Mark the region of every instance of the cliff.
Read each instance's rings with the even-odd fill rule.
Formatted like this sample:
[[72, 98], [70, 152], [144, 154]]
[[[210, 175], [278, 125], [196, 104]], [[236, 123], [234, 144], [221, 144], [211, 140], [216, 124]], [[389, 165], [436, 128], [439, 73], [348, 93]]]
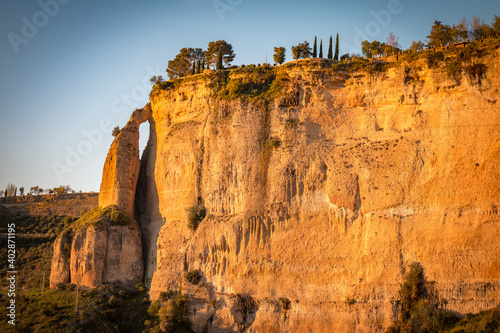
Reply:
[[[300, 60], [274, 68], [242, 68], [229, 72], [208, 73], [155, 85], [151, 94], [150, 139], [142, 157], [135, 198], [135, 211], [144, 244], [144, 278], [152, 299], [182, 283], [190, 300], [191, 320], [196, 331], [221, 332], [377, 332], [386, 329], [399, 312], [398, 288], [410, 263], [419, 262], [424, 268], [428, 283], [447, 309], [463, 314], [496, 307], [500, 301], [500, 232], [498, 207], [500, 203], [500, 133], [499, 129], [500, 52], [497, 45], [484, 54], [461, 60], [459, 71], [451, 60], [436, 64], [431, 53], [426, 59], [401, 59], [389, 65], [383, 63], [339, 64], [324, 60]], [[203, 204], [207, 214], [195, 230], [188, 227], [188, 208]], [[134, 190], [130, 184], [119, 199], [109, 201], [130, 211]], [[203, 282], [195, 286], [186, 283], [185, 274], [194, 270], [200, 270]], [[111, 174], [127, 179], [137, 168], [128, 166]], [[114, 192], [120, 189], [103, 177], [103, 190]], [[112, 146], [113, 156], [121, 155], [120, 148]], [[111, 196], [101, 190], [103, 198]]]
[[[200, 329], [206, 326], [209, 332], [230, 332], [246, 328], [251, 332], [290, 331], [373, 332], [385, 329], [398, 313], [398, 288], [407, 267], [413, 262], [421, 262], [428, 280], [449, 309], [460, 313], [475, 312], [496, 306], [500, 300], [499, 190], [500, 116], [498, 105], [500, 68], [499, 50], [477, 60], [486, 67], [484, 73], [450, 75], [444, 66], [430, 66], [424, 59], [399, 63], [382, 70], [369, 73], [358, 70], [331, 70], [330, 62], [305, 60], [282, 65], [268, 92], [278, 87], [278, 94], [267, 98], [259, 91], [267, 78], [256, 69], [245, 69], [227, 74], [221, 79], [216, 74], [193, 77], [152, 92], [151, 103], [152, 111], [150, 139], [142, 160], [141, 175], [136, 196], [141, 208], [139, 219], [146, 243], [146, 282], [153, 298], [179, 283], [187, 271], [199, 269], [202, 273], [205, 288], [191, 287], [193, 322]], [[202, 201], [208, 214], [194, 233], [187, 228], [186, 209]], [[253, 300], [253, 306], [242, 307], [234, 300], [236, 296]]]

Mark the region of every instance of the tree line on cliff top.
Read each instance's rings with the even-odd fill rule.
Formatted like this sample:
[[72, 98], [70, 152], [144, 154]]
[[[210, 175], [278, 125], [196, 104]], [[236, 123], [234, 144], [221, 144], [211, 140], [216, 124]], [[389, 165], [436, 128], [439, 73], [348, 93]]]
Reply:
[[[210, 42], [206, 50], [199, 48], [182, 48], [173, 60], [168, 61], [167, 73], [170, 79], [178, 78], [190, 75], [202, 73], [206, 69], [221, 70], [229, 66], [236, 56], [232, 46], [224, 40], [219, 40], [214, 42]], [[410, 50], [414, 51], [423, 50], [424, 47], [441, 47], [453, 43], [465, 42], [470, 39], [481, 39], [493, 35], [500, 34], [500, 16], [494, 15], [491, 25], [485, 24], [481, 17], [475, 16], [469, 21], [464, 18], [457, 24], [448, 25], [436, 20], [433, 25], [425, 43], [420, 40], [411, 42]], [[366, 40], [361, 43], [361, 50], [363, 55], [367, 57], [394, 55], [402, 50], [398, 38], [391, 31], [385, 42], [374, 40], [370, 42]], [[293, 60], [314, 57], [323, 58], [323, 45], [322, 38], [318, 49], [316, 36], [312, 48], [307, 41], [291, 47]], [[333, 49], [333, 36], [330, 35], [327, 59], [340, 60], [350, 58], [350, 54], [339, 55], [339, 35], [337, 32], [335, 45]], [[274, 47], [274, 54], [273, 59], [276, 64], [283, 64], [286, 59], [286, 49], [282, 46]], [[164, 79], [160, 76], [155, 76], [150, 80], [154, 84], [159, 83]]]

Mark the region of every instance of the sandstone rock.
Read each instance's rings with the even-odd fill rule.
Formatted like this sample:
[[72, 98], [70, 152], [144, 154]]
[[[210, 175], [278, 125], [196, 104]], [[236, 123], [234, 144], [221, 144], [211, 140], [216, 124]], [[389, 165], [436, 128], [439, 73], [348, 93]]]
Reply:
[[71, 232], [67, 231], [60, 234], [54, 243], [54, 252], [51, 264], [50, 287], [52, 288], [56, 287], [58, 283], [63, 283], [65, 284], [70, 283], [70, 271], [69, 264], [70, 266], [71, 236]]
[[71, 282], [83, 287], [88, 287], [93, 288], [105, 282], [115, 282], [129, 289], [133, 289], [136, 284], [142, 281], [143, 273], [142, 248], [141, 235], [138, 227], [134, 222], [134, 225], [122, 226], [112, 226], [107, 224], [103, 227], [97, 228], [91, 227], [78, 231], [73, 240], [71, 252]]
[[138, 109], [134, 111], [129, 121], [116, 137], [108, 153], [104, 166], [99, 198], [99, 207], [103, 208], [111, 205], [115, 205], [124, 210], [132, 216], [134, 216], [134, 203], [136, 187], [139, 174], [140, 165], [139, 154], [139, 125], [149, 119], [151, 113], [151, 109], [149, 103], [142, 109]]
[[127, 289], [133, 289], [136, 284], [142, 281], [143, 275], [143, 262], [141, 234], [138, 224], [131, 218], [123, 225], [117, 225], [110, 217], [111, 208], [106, 210], [96, 209], [83, 216], [76, 224], [74, 228], [66, 231], [58, 237], [54, 245], [54, 254], [52, 260], [50, 282], [51, 287], [55, 287], [59, 282], [66, 283], [72, 283], [85, 288], [93, 288], [105, 282], [118, 283]]
[[[500, 84], [500, 54], [498, 50], [483, 60], [487, 69], [481, 84], [465, 75], [458, 80], [448, 77], [442, 69], [428, 69], [425, 63], [408, 64], [377, 74], [332, 72], [324, 63], [303, 61], [281, 67], [289, 77], [284, 96], [268, 103], [243, 98], [227, 101], [215, 99], [209, 81], [202, 78], [153, 94], [150, 140], [143, 158], [137, 196], [140, 208], [139, 220], [147, 243], [146, 281], [154, 300], [161, 292], [178, 284], [187, 270], [200, 269], [210, 290], [205, 296], [193, 288], [186, 290], [197, 296], [190, 305], [199, 310], [191, 317], [196, 327], [211, 332], [235, 331], [243, 319], [229, 299], [231, 295], [249, 295], [256, 303], [256, 311], [245, 324], [249, 332], [289, 331], [377, 332], [385, 330], [397, 312], [398, 288], [407, 267], [413, 262], [421, 262], [429, 281], [434, 281], [438, 295], [448, 300], [447, 308], [460, 313], [475, 312], [495, 306], [500, 300], [500, 216], [497, 208], [500, 203], [500, 140], [498, 103]], [[188, 230], [185, 209], [202, 200], [208, 214], [195, 232]], [[289, 300], [285, 310], [279, 300]], [[208, 306], [214, 299], [217, 305], [214, 310]]]

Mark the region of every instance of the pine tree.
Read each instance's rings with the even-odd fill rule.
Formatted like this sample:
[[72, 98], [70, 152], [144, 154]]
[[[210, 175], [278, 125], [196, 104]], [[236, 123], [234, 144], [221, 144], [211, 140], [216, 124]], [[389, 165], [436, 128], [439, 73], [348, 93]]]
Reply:
[[328, 55], [328, 59], [333, 59], [333, 55], [332, 42], [332, 36], [330, 37], [329, 46]]
[[219, 48], [218, 54], [217, 52], [217, 57], [216, 70], [221, 70], [223, 69], [222, 54], [221, 50]]
[[201, 73], [201, 64], [199, 60], [197, 62], [197, 68], [196, 72], [197, 74]]
[[334, 58], [332, 59], [336, 60], [339, 60], [339, 36], [337, 32], [336, 40], [335, 51]]
[[323, 53], [322, 38], [320, 41], [319, 57], [319, 58], [323, 58]]
[[282, 64], [285, 62], [285, 54], [286, 50], [285, 47], [274, 47], [274, 52], [273, 58], [275, 62], [281, 65]]
[[315, 36], [313, 48], [312, 57], [315, 58], [317, 57], [317, 37]]

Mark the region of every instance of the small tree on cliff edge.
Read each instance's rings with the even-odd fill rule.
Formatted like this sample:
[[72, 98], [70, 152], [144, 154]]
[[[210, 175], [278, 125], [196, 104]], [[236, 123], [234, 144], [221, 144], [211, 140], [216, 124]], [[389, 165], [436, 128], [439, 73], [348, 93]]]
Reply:
[[336, 60], [339, 60], [339, 36], [337, 32], [336, 39], [335, 51], [334, 58], [332, 59]]
[[333, 39], [332, 41], [332, 37], [331, 35], [329, 42], [328, 57], [327, 55], [328, 59], [333, 59], [333, 50], [332, 45]]
[[286, 58], [285, 51], [285, 47], [274, 47], [274, 52], [273, 58], [275, 62], [281, 65], [282, 64], [285, 62], [285, 56]]
[[112, 134], [113, 137], [119, 136], [117, 135], [119, 134], [121, 130], [120, 130], [119, 126], [117, 126], [113, 129]]
[[317, 56], [317, 37], [315, 36], [313, 47], [312, 56], [314, 58], [318, 57]]
[[220, 49], [219, 50], [217, 54], [217, 57], [216, 70], [222, 70], [223, 68], [222, 53]]
[[319, 58], [323, 58], [323, 53], [322, 38], [320, 41], [319, 57]]

